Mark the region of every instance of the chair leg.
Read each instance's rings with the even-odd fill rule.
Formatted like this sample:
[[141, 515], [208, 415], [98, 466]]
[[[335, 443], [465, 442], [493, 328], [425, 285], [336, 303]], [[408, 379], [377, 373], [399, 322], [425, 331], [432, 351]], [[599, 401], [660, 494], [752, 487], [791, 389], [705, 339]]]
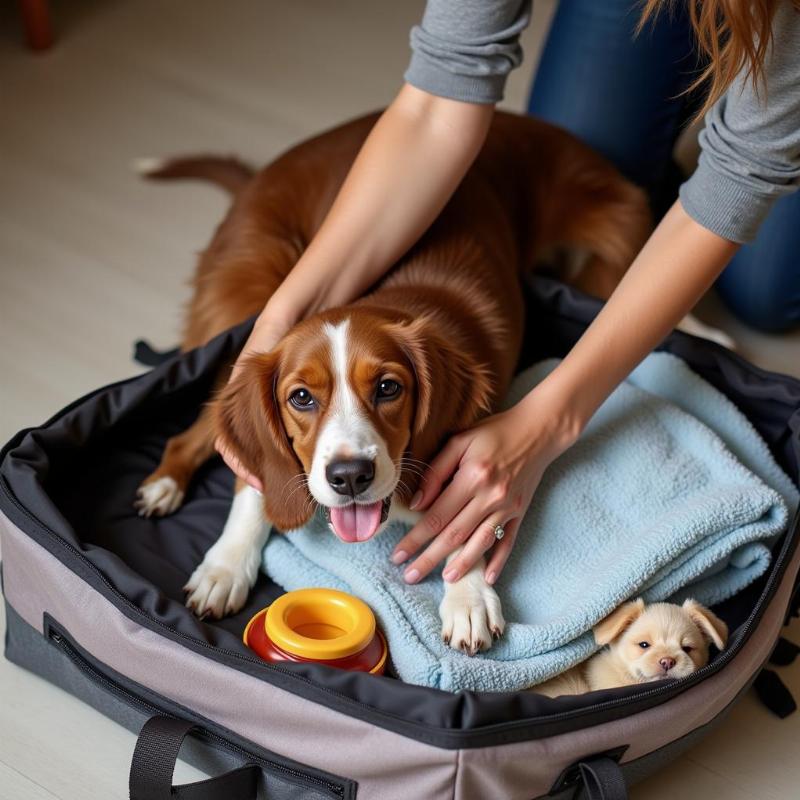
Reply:
[[46, 50], [53, 44], [53, 37], [50, 13], [49, 0], [19, 0], [19, 3], [28, 44], [32, 50]]

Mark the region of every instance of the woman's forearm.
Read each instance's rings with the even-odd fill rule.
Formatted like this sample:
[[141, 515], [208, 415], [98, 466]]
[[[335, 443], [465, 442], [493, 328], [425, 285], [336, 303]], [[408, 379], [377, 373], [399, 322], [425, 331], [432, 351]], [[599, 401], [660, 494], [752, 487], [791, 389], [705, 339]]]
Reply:
[[678, 200], [655, 230], [607, 303], [575, 346], [541, 386], [542, 390], [553, 393], [557, 406], [565, 410], [562, 422], [566, 441], [576, 437], [600, 405], [648, 353], [652, 351], [691, 309], [723, 270], [739, 246], [710, 232], [688, 216]]
[[288, 325], [315, 311], [349, 302], [378, 280], [422, 235], [448, 201], [484, 143], [494, 106], [465, 103], [434, 96], [406, 84], [377, 122], [360, 151], [338, 195], [317, 234], [267, 306], [264, 315], [276, 317]]

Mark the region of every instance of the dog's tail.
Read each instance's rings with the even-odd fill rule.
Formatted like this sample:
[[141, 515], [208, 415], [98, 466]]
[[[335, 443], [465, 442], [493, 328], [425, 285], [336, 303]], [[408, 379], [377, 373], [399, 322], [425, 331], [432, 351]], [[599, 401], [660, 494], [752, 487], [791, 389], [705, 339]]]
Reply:
[[251, 167], [236, 158], [208, 155], [193, 156], [161, 159], [157, 158], [144, 158], [136, 160], [133, 165], [134, 170], [143, 177], [153, 180], [196, 179], [209, 181], [235, 196], [251, 181], [255, 173]]

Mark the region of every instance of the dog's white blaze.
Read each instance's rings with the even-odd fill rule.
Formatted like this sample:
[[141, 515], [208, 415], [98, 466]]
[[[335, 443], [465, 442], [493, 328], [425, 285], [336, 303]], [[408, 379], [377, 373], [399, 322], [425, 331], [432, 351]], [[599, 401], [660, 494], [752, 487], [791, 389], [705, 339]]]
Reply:
[[348, 343], [349, 320], [345, 320], [337, 325], [326, 324], [323, 330], [330, 343], [331, 364], [334, 377], [334, 387], [328, 417], [318, 436], [308, 483], [310, 492], [318, 502], [329, 507], [341, 505], [343, 498], [329, 486], [325, 473], [327, 465], [337, 458], [367, 458], [375, 462], [375, 478], [372, 486], [365, 496], [363, 501], [370, 502], [382, 499], [394, 491], [398, 475], [384, 441], [363, 411], [348, 379], [349, 350]]
[[348, 358], [347, 345], [347, 334], [349, 327], [349, 320], [345, 320], [337, 326], [325, 324], [325, 332], [330, 342], [333, 368], [335, 376], [335, 388], [336, 406], [342, 415], [349, 413], [357, 413], [357, 402], [350, 387], [347, 375]]

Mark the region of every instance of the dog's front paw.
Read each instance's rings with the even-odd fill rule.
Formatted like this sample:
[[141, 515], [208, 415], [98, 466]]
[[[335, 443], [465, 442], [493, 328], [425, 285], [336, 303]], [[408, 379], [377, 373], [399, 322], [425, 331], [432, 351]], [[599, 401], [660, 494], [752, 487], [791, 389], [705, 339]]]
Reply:
[[184, 588], [187, 595], [186, 604], [200, 619], [209, 616], [216, 619], [236, 613], [244, 607], [250, 590], [256, 581], [259, 563], [257, 559], [227, 559], [218, 555], [209, 553], [202, 563], [193, 573]]
[[163, 476], [151, 481], [149, 479], [138, 487], [134, 507], [140, 516], [147, 517], [156, 516], [161, 517], [172, 513], [180, 507], [184, 497], [184, 492], [173, 478], [168, 476]]
[[499, 638], [504, 631], [505, 621], [502, 613], [500, 600], [493, 588], [487, 584], [480, 573], [470, 573], [454, 584], [448, 585], [439, 608], [442, 625], [442, 637], [445, 643], [472, 656], [479, 652], [490, 649], [493, 639]]

